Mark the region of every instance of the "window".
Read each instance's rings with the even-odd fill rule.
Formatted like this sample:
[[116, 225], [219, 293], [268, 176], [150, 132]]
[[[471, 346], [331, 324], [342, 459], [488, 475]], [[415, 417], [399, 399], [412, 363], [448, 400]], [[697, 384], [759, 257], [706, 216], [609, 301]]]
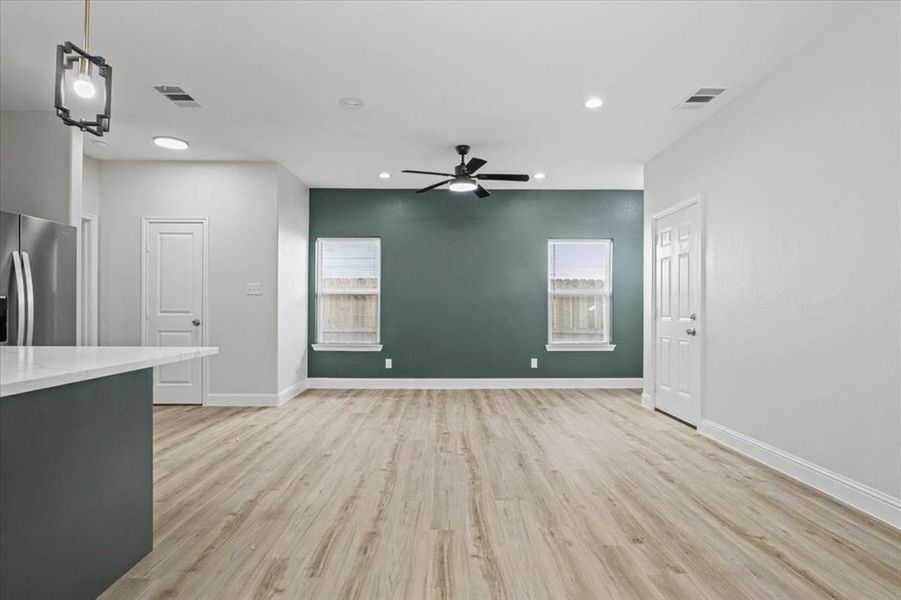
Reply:
[[317, 343], [313, 346], [315, 350], [363, 351], [380, 351], [380, 240], [376, 238], [319, 238], [316, 247], [316, 265]]
[[606, 351], [615, 348], [611, 343], [610, 324], [612, 285], [612, 240], [548, 240], [548, 350]]

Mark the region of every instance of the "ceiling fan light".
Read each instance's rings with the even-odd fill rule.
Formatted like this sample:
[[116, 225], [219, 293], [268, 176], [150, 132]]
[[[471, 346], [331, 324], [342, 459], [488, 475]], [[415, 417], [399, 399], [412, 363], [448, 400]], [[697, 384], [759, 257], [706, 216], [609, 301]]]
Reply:
[[476, 183], [472, 179], [464, 178], [459, 178], [461, 179], [456, 179], [450, 183], [449, 188], [451, 191], [458, 192], [467, 192], [474, 191], [478, 187]]

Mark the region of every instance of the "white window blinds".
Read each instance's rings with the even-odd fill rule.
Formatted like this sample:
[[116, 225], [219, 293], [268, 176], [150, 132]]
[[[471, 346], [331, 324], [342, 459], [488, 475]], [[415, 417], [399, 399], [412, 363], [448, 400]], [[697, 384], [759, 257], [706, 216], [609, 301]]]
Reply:
[[376, 238], [319, 238], [317, 242], [317, 339], [320, 344], [379, 344], [380, 291], [380, 240]]
[[612, 240], [550, 240], [548, 244], [548, 276], [549, 344], [610, 344], [610, 299], [612, 292]]

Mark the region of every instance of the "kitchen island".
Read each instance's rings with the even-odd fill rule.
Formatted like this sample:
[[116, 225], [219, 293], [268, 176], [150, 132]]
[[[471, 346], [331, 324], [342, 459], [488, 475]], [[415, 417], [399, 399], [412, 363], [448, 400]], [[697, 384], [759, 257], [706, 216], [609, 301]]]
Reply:
[[152, 435], [153, 367], [217, 354], [217, 347], [20, 347], [0, 347], [0, 598], [94, 598], [152, 549]]

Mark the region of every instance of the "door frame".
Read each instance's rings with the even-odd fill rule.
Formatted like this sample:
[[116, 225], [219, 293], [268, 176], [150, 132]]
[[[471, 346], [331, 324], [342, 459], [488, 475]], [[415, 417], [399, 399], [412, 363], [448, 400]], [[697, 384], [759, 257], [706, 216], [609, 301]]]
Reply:
[[651, 215], [649, 225], [650, 285], [650, 347], [645, 349], [648, 354], [649, 373], [645, 373], [645, 378], [650, 384], [649, 389], [643, 390], [642, 404], [649, 409], [656, 409], [656, 376], [657, 364], [656, 341], [657, 333], [656, 328], [657, 258], [656, 254], [658, 222], [661, 219], [693, 205], [697, 205], [699, 217], [699, 276], [698, 311], [700, 316], [697, 321], [699, 331], [697, 336], [700, 346], [698, 354], [699, 369], [698, 406], [698, 428], [704, 416], [704, 398], [706, 355], [706, 228], [706, 200], [703, 194], [698, 194]]
[[[202, 269], [204, 284], [202, 288], [202, 305], [203, 317], [202, 346], [209, 346], [210, 327], [209, 312], [209, 297], [208, 293], [209, 281], [209, 250], [210, 246], [209, 231], [209, 216], [148, 216], [141, 216], [141, 230], [140, 243], [141, 267], [141, 345], [146, 346], [148, 320], [147, 315], [147, 255], [149, 251], [149, 226], [154, 223], [186, 223], [201, 224], [203, 233], [203, 252]], [[202, 370], [201, 381], [201, 406], [207, 405], [209, 389], [209, 357], [203, 357], [201, 365]]]
[[[80, 244], [84, 246], [85, 221], [89, 223], [91, 236], [87, 255], [85, 255], [84, 248], [80, 248], [81, 254], [81, 262], [80, 267], [82, 272], [81, 293], [81, 334], [78, 345], [99, 345], [99, 217], [96, 213], [82, 212], [80, 226]], [[86, 260], [90, 265], [89, 273], [85, 273], [84, 264]], [[85, 319], [86, 314], [89, 318]]]

